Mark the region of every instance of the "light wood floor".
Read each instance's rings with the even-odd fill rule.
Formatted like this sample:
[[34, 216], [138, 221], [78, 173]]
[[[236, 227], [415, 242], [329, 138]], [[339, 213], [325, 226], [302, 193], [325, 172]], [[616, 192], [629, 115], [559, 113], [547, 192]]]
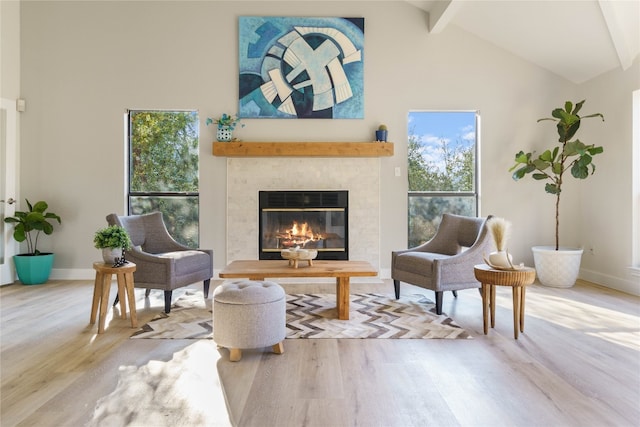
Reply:
[[[462, 291], [455, 301], [451, 294], [445, 295], [444, 311], [474, 336], [472, 340], [285, 340], [285, 354], [275, 356], [269, 349], [245, 351], [241, 363], [230, 363], [225, 349], [217, 349], [212, 340], [128, 339], [132, 332], [128, 319], [112, 318], [104, 335], [96, 335], [97, 326], [88, 326], [93, 284], [87, 281], [54, 281], [38, 286], [11, 285], [0, 288], [1, 426], [91, 426], [97, 402], [124, 384], [123, 376], [133, 371], [168, 379], [171, 384], [147, 389], [125, 388], [120, 404], [137, 406], [137, 418], [122, 414], [121, 425], [135, 425], [345, 426], [640, 426], [640, 298], [581, 282], [571, 289], [552, 289], [533, 284], [527, 294], [525, 332], [514, 341], [510, 289], [498, 288], [496, 328], [483, 336], [480, 298], [477, 290]], [[156, 290], [147, 301], [142, 290], [136, 290], [139, 324], [144, 324], [162, 310], [162, 294]], [[330, 284], [284, 285], [291, 292], [331, 292], [336, 287]], [[380, 284], [352, 284], [352, 291], [392, 292], [391, 282]], [[196, 416], [188, 405], [197, 399], [205, 409]], [[423, 292], [432, 300], [434, 294], [403, 284], [403, 292]], [[162, 413], [146, 414], [153, 402], [159, 403]], [[119, 403], [110, 403], [111, 410], [118, 413]], [[195, 397], [186, 397], [191, 387]]]

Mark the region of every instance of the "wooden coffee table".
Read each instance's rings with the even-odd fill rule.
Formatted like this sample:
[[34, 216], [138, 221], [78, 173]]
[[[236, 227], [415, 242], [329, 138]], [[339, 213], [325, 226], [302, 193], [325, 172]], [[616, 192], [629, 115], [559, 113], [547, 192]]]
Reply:
[[377, 272], [367, 261], [339, 261], [325, 260], [315, 261], [309, 266], [290, 267], [287, 260], [236, 260], [227, 265], [218, 275], [222, 278], [247, 278], [251, 280], [265, 280], [265, 278], [318, 277], [336, 277], [336, 285], [337, 311], [339, 320], [349, 320], [349, 312], [350, 278], [355, 277], [377, 276]]

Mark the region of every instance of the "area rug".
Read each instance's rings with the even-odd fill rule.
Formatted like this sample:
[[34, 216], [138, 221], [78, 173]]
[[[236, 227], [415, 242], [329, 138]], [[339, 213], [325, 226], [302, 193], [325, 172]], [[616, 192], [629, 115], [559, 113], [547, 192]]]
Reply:
[[[335, 294], [287, 294], [287, 338], [317, 338], [334, 339], [338, 338], [435, 339], [470, 339], [470, 335], [445, 314], [439, 316], [435, 312], [435, 304], [422, 294], [406, 295], [397, 300], [391, 295], [372, 293], [363, 293], [350, 295], [350, 320], [337, 320], [336, 299]], [[170, 314], [162, 313], [134, 333], [131, 338], [200, 339], [211, 339], [213, 334], [212, 327], [212, 309], [205, 305], [201, 292], [190, 290], [178, 299], [172, 308]]]

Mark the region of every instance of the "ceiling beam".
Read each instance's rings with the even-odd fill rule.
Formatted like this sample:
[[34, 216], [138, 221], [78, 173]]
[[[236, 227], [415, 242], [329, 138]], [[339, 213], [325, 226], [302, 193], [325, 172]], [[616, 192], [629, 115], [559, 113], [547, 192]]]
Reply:
[[429, 13], [429, 33], [438, 33], [444, 30], [460, 8], [462, 2], [459, 0], [447, 0], [443, 1], [436, 1]]
[[597, 0], [602, 13], [609, 33], [618, 57], [622, 69], [625, 70], [632, 65], [633, 59], [630, 48], [626, 41], [623, 27], [618, 20], [615, 9], [615, 2], [608, 0]]

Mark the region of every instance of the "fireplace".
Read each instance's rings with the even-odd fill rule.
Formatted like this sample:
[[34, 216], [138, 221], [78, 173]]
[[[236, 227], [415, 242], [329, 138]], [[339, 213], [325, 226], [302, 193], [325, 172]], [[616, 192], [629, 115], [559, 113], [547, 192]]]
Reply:
[[313, 249], [319, 251], [316, 259], [333, 260], [348, 260], [348, 191], [259, 191], [259, 260], [282, 259], [280, 253], [282, 249], [288, 249], [297, 247], [305, 249]]

